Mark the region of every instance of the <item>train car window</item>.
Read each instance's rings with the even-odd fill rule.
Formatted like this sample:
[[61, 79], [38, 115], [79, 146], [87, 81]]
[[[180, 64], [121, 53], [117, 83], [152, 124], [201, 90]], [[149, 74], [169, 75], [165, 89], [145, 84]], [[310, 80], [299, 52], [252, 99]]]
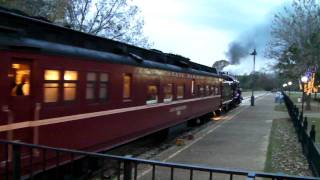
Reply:
[[56, 80], [60, 80], [60, 71], [56, 70], [45, 70], [44, 79], [47, 80], [51, 80], [49, 81]]
[[76, 99], [76, 83], [64, 83], [64, 100], [67, 101], [71, 101]]
[[58, 83], [45, 83], [44, 86], [44, 102], [47, 103], [56, 102], [58, 101], [58, 97], [59, 85]]
[[124, 74], [123, 77], [123, 98], [125, 99], [129, 99], [131, 96], [131, 84], [132, 76], [129, 74]]
[[99, 90], [99, 99], [104, 100], [108, 99], [107, 98], [108, 90], [107, 91], [109, 77], [107, 73], [101, 73], [100, 75]]
[[199, 92], [199, 96], [204, 96], [204, 89], [203, 85], [198, 85]]
[[64, 79], [65, 81], [78, 80], [78, 72], [76, 71], [65, 71], [64, 74]]
[[146, 104], [153, 104], [158, 102], [158, 89], [156, 85], [148, 85], [147, 90], [147, 97]]
[[206, 85], [206, 96], [209, 96], [210, 94], [210, 90], [209, 85]]
[[217, 87], [215, 87], [215, 95], [219, 95], [219, 88]]
[[184, 97], [184, 85], [178, 85], [177, 88], [177, 99], [183, 99]]
[[58, 80], [60, 80], [60, 71], [56, 70], [45, 70], [44, 73], [44, 81], [45, 79], [44, 88], [44, 102], [47, 103], [57, 102], [58, 101], [59, 93], [59, 84]]
[[86, 99], [89, 100], [94, 100], [95, 98], [96, 81], [96, 73], [90, 72], [88, 73], [87, 74], [87, 78], [86, 76], [87, 81], [86, 86]]
[[191, 85], [191, 94], [194, 95], [195, 95], [195, 86], [194, 88], [195, 84], [195, 80], [192, 80]]
[[167, 84], [163, 87], [164, 97], [164, 102], [171, 102], [173, 98], [173, 89], [172, 91], [173, 87], [173, 84], [169, 83], [171, 84]]
[[211, 95], [215, 95], [215, 91], [214, 88], [215, 90], [214, 86], [212, 86], [210, 87]]
[[76, 71], [65, 71], [64, 74], [64, 81], [63, 85], [64, 89], [64, 96], [63, 96], [65, 101], [72, 101], [76, 99], [76, 95], [77, 83], [76, 81], [78, 80], [78, 72]]
[[13, 72], [9, 74], [9, 77], [12, 77], [12, 82], [11, 95], [14, 96], [26, 96], [30, 95], [30, 66], [27, 64], [12, 64], [11, 71]]

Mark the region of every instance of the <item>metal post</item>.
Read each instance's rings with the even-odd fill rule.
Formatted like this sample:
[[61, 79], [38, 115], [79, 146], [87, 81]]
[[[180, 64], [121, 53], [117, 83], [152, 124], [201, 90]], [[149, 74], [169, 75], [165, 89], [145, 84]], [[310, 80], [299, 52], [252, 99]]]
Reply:
[[13, 161], [12, 159], [13, 163], [13, 179], [16, 180], [20, 180], [21, 178], [21, 153], [20, 149], [21, 151], [20, 145], [18, 145], [14, 144], [13, 147]]
[[[126, 180], [131, 180], [132, 178], [132, 162], [128, 160], [125, 160], [124, 163], [124, 168], [123, 179]], [[125, 157], [129, 158], [133, 157], [131, 155], [126, 155]]]
[[291, 96], [291, 92], [290, 94], [291, 90], [290, 85], [289, 87], [289, 97]]
[[306, 116], [305, 119], [303, 123], [303, 128], [307, 133], [308, 125], [308, 121]]
[[302, 110], [301, 111], [303, 115], [304, 112], [304, 101], [305, 97], [304, 88], [304, 83], [302, 83], [303, 86], [302, 90], [303, 88], [302, 95]]
[[254, 106], [255, 97], [254, 96], [254, 85], [255, 77], [254, 79], [255, 75], [255, 57], [257, 54], [256, 49], [254, 49], [254, 51], [249, 55], [253, 55], [253, 72], [252, 76], [253, 74], [252, 79], [252, 89], [251, 102], [251, 106]]
[[132, 178], [132, 163], [129, 161], [124, 161], [124, 178], [122, 179], [127, 180], [131, 180]]
[[312, 125], [311, 128], [310, 133], [310, 137], [313, 142], [315, 142], [315, 136], [316, 134], [315, 125]]
[[255, 178], [255, 176], [256, 174], [252, 172], [250, 172], [249, 174], [248, 172], [247, 179], [248, 180], [254, 180]]

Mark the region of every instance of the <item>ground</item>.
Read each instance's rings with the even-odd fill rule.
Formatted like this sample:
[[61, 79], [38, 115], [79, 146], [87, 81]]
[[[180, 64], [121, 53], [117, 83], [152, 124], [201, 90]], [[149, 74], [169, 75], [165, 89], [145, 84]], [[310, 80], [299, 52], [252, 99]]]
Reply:
[[[307, 117], [309, 125], [308, 127], [308, 131], [310, 131], [312, 125], [315, 125], [316, 129], [316, 142], [320, 144], [320, 102], [318, 101], [312, 100], [311, 103], [311, 111], [306, 110], [304, 111], [305, 117]], [[302, 103], [298, 102], [298, 98], [301, 98], [301, 93], [293, 92], [291, 92], [290, 95], [291, 100], [296, 104], [299, 109], [301, 109], [301, 104]], [[278, 111], [288, 112], [287, 111], [287, 110], [283, 102], [282, 104], [275, 105], [275, 110]]]
[[268, 172], [278, 173], [279, 172], [291, 175], [309, 176], [313, 175], [309, 169], [309, 165], [307, 161], [302, 152], [301, 144], [298, 141], [297, 135], [294, 129], [293, 124], [289, 118], [280, 118], [273, 120], [268, 149], [267, 158], [265, 166], [265, 171]]

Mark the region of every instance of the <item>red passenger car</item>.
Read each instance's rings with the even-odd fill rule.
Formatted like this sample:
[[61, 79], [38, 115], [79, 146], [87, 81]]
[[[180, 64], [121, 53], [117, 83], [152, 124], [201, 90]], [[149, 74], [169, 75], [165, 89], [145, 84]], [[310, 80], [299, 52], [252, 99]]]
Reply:
[[10, 140], [17, 140], [30, 143], [91, 151], [100, 151], [108, 149], [157, 131], [164, 129], [217, 110], [221, 104], [221, 77], [217, 75], [215, 69], [194, 63], [181, 56], [163, 53], [155, 50], [148, 50], [79, 32], [42, 21], [3, 10], [0, 10], [0, 108], [0, 138]]

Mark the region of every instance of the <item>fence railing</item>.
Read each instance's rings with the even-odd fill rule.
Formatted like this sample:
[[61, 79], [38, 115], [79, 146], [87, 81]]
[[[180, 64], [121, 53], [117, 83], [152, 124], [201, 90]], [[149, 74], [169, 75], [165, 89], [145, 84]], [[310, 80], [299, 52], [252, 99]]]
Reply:
[[307, 117], [304, 117], [302, 112], [299, 112], [299, 108], [294, 104], [290, 97], [283, 93], [285, 105], [286, 105], [289, 115], [294, 125], [298, 138], [301, 143], [303, 151], [303, 152], [309, 163], [311, 167], [311, 169], [316, 176], [320, 176], [320, 150], [316, 143], [315, 142], [316, 138], [316, 134], [315, 125], [312, 125], [310, 130], [308, 133], [308, 128], [309, 124], [308, 119]]
[[[208, 179], [210, 180], [218, 178], [229, 179], [240, 177], [253, 180], [259, 177], [269, 179], [305, 179], [312, 180], [318, 178], [312, 177], [291, 176], [282, 174], [278, 174], [254, 172], [217, 168], [212, 168], [204, 166], [189, 165], [183, 164], [163, 162], [139, 159], [130, 157], [124, 157], [66, 149], [56, 148], [38, 145], [29, 144], [18, 142], [0, 141], [1, 152], [2, 152], [0, 168], [0, 179], [12, 179], [16, 180], [21, 179], [77, 179], [104, 179], [108, 178], [113, 179], [122, 179], [126, 180], [137, 179], [191, 179]], [[93, 160], [94, 164], [94, 169], [90, 164]], [[82, 166], [79, 166], [79, 162], [82, 162]]]

